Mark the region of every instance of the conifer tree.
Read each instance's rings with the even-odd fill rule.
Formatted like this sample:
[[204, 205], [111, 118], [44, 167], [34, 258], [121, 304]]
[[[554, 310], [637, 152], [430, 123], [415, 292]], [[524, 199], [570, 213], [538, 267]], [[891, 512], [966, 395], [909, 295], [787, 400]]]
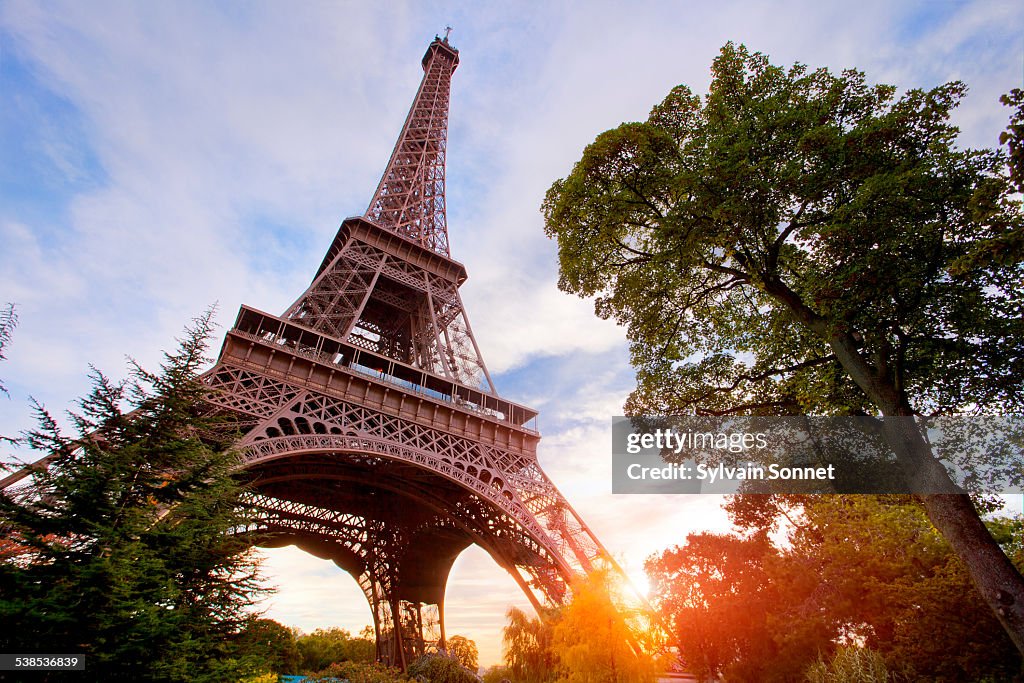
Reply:
[[[260, 594], [256, 563], [239, 531], [247, 523], [238, 501], [243, 489], [233, 476], [236, 455], [212, 435], [224, 433], [203, 410], [204, 387], [198, 380], [212, 328], [212, 310], [195, 320], [173, 353], [167, 353], [159, 372], [151, 373], [132, 361], [129, 380], [117, 383], [94, 369], [92, 389], [70, 416], [76, 436], [66, 435], [52, 415], [37, 404], [38, 426], [22, 439], [34, 450], [45, 454], [46, 465], [33, 472], [30, 485], [0, 492], [0, 584], [0, 651], [26, 653], [84, 653], [90, 680], [228, 681], [254, 670], [256, 663], [236, 646], [250, 607]], [[46, 680], [64, 680], [59, 673], [51, 673]], [[81, 671], [65, 675], [81, 681]]]

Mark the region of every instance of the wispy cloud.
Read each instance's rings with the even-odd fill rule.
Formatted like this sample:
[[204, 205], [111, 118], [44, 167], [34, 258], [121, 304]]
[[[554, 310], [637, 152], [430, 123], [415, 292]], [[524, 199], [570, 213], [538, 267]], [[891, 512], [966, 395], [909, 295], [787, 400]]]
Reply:
[[[541, 461], [611, 551], [636, 564], [658, 547], [681, 541], [686, 529], [725, 525], [715, 499], [609, 495], [607, 421], [631, 389], [622, 330], [593, 316], [592, 305], [558, 292], [556, 246], [544, 237], [538, 208], [551, 181], [566, 174], [593, 136], [624, 121], [640, 119], [678, 82], [703, 92], [714, 55], [726, 40], [740, 41], [780, 62], [863, 68], [871, 79], [908, 88], [962, 78], [972, 89], [957, 118], [969, 145], [992, 145], [1007, 118], [995, 98], [1021, 83], [1024, 9], [1016, 2], [896, 3], [868, 0], [857, 5], [807, 2], [690, 4], [616, 1], [522, 6], [501, 3], [403, 4], [32, 3], [0, 3], [0, 146], [7, 169], [0, 173], [0, 301], [18, 301], [21, 322], [1, 371], [14, 397], [0, 409], [0, 434], [28, 427], [27, 395], [33, 394], [57, 410], [82, 391], [89, 362], [116, 374], [127, 353], [152, 366], [189, 318], [216, 301], [226, 326], [241, 303], [280, 312], [304, 289], [341, 218], [364, 211], [420, 79], [419, 60], [428, 40], [450, 22], [463, 60], [454, 80], [448, 175], [449, 218], [454, 255], [471, 273], [462, 292], [482, 351], [503, 392], [543, 408]], [[505, 601], [521, 599], [482, 552], [458, 560], [447, 611], [455, 631], [477, 629], [493, 662]], [[344, 607], [322, 600], [336, 589], [331, 566], [276, 550], [272, 573], [301, 592], [288, 607], [280, 594], [272, 612], [305, 628], [331, 624]]]

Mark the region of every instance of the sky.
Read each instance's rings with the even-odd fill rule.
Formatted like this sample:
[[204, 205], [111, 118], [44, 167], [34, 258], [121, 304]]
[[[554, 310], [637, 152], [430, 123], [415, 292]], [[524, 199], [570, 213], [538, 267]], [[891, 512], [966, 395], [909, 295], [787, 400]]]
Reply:
[[[641, 120], [678, 83], [706, 93], [710, 62], [729, 39], [766, 54], [776, 63], [863, 69], [871, 82], [926, 88], [959, 78], [970, 90], [956, 114], [963, 146], [994, 147], [1008, 117], [998, 95], [1024, 83], [1024, 4], [1010, 1], [718, 2], [408, 2], [0, 2], [0, 302], [15, 302], [20, 321], [0, 374], [11, 395], [0, 399], [0, 435], [31, 427], [30, 396], [59, 413], [86, 391], [90, 363], [113, 376], [124, 375], [126, 356], [154, 368], [188, 321], [215, 303], [222, 330], [230, 327], [240, 304], [280, 313], [305, 289], [342, 219], [365, 211], [421, 78], [420, 60], [431, 39], [449, 25], [462, 60], [452, 82], [446, 198], [452, 255], [470, 271], [461, 293], [480, 347], [501, 395], [540, 410], [540, 463], [605, 545], [639, 582], [646, 556], [684, 541], [688, 532], [729, 528], [717, 496], [611, 495], [610, 426], [634, 382], [622, 329], [594, 317], [592, 304], [558, 291], [556, 245], [544, 236], [539, 204], [552, 181], [566, 175], [594, 136], [625, 121]], [[356, 632], [372, 618], [356, 583], [338, 568], [293, 549], [263, 550], [265, 575], [279, 590], [266, 601], [267, 616], [305, 630], [339, 625]], [[476, 639], [485, 666], [500, 660], [500, 631], [508, 605], [528, 606], [515, 583], [475, 546], [459, 557], [448, 584], [447, 631]]]

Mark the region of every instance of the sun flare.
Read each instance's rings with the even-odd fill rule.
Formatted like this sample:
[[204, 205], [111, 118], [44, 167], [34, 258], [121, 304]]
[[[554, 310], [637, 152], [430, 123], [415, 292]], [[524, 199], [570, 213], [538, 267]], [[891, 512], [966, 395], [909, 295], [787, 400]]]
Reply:
[[647, 575], [643, 569], [634, 569], [627, 572], [628, 579], [635, 590], [644, 598], [648, 598], [650, 590], [650, 584]]

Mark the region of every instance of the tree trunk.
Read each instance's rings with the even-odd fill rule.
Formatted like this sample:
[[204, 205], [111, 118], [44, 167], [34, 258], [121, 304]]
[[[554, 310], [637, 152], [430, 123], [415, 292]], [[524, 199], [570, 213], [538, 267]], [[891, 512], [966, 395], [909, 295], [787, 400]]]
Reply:
[[973, 582], [1020, 652], [1024, 655], [1024, 579], [992, 537], [980, 519], [968, 495], [926, 494], [920, 496], [930, 520], [949, 543], [965, 564]]
[[911, 410], [906, 406], [899, 406], [883, 419], [886, 437], [905, 473], [911, 492], [921, 500], [931, 522], [963, 562], [975, 586], [1019, 651], [1024, 656], [1024, 579], [988, 531], [969, 497], [953, 482], [944, 466], [935, 456], [916, 424]]
[[907, 478], [910, 489], [922, 502], [931, 522], [963, 562], [975, 586], [1019, 651], [1024, 656], [1024, 576], [1016, 569], [988, 531], [970, 499], [955, 483], [914, 424], [915, 416], [904, 395], [889, 378], [875, 376], [865, 361], [846, 337], [836, 334], [829, 341], [840, 362], [856, 382], [882, 411], [886, 436]]
[[1016, 569], [982, 522], [970, 498], [953, 482], [945, 468], [935, 456], [916, 425], [909, 406], [900, 406], [894, 411], [899, 417], [885, 417], [884, 431], [906, 474], [911, 490], [922, 502], [930, 520], [963, 562], [972, 581], [1019, 651], [1024, 655], [1024, 577]]

